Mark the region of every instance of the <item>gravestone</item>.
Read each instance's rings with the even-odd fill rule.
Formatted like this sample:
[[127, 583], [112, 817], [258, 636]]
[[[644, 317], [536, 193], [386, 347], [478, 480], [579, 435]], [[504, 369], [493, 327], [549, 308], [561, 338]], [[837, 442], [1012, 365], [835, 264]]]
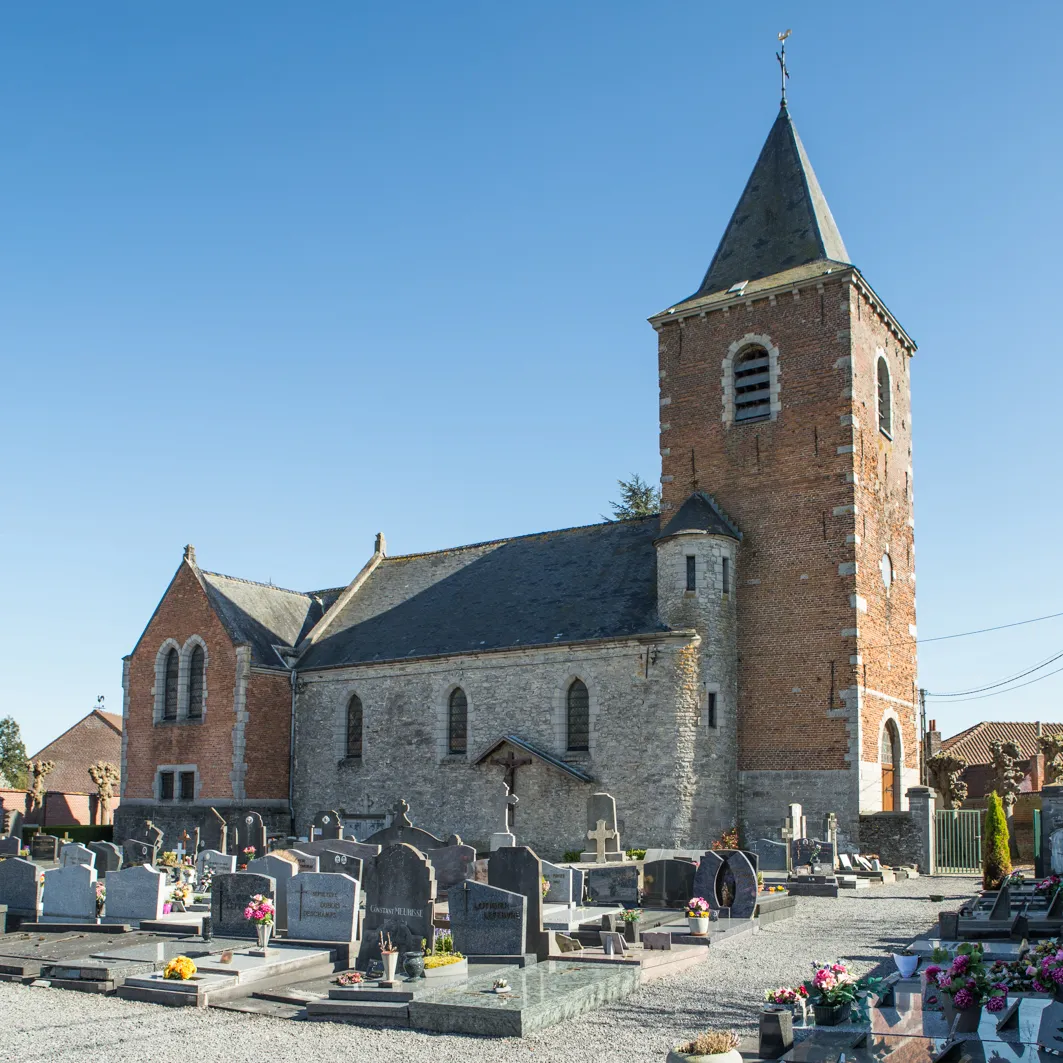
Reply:
[[855, 854], [854, 859], [860, 870], [869, 872], [873, 871], [873, 867], [868, 859], [860, 854]]
[[145, 820], [129, 837], [135, 840], [142, 841], [151, 846], [157, 851], [162, 847], [164, 832], [159, 828], [150, 820]]
[[235, 873], [236, 867], [236, 857], [214, 849], [204, 849], [197, 855], [196, 862], [197, 877], [202, 877], [206, 871], [214, 875]]
[[694, 896], [694, 879], [698, 866], [689, 861], [672, 859], [651, 862], [647, 861], [643, 866], [643, 878], [644, 882], [643, 903], [649, 906], [670, 907], [678, 907], [686, 904], [689, 899]]
[[228, 853], [228, 826], [223, 816], [215, 808], [210, 808], [206, 823], [201, 832], [201, 843], [207, 848], [223, 853]]
[[318, 865], [314, 870], [324, 873], [332, 873], [345, 874], [360, 882], [363, 880], [363, 862], [360, 858], [336, 851], [326, 849], [317, 857], [312, 858]]
[[123, 855], [121, 849], [112, 842], [100, 841], [93, 841], [88, 843], [88, 848], [96, 855], [95, 865], [98, 875], [121, 869]]
[[359, 882], [347, 874], [308, 872], [301, 872], [290, 881], [287, 893], [286, 912], [289, 939], [351, 943], [356, 939], [360, 888]]
[[802, 839], [793, 841], [793, 863], [800, 865], [808, 865], [811, 857], [818, 846], [819, 852], [816, 858], [816, 862], [823, 865], [828, 865], [832, 870], [835, 866], [835, 853], [833, 847], [828, 843], [816, 840], [806, 839]]
[[44, 875], [41, 923], [96, 923], [96, 888], [97, 874], [94, 868], [83, 864], [74, 864], [46, 871]]
[[1063, 875], [1063, 828], [1059, 828], [1052, 832], [1049, 838], [1050, 848], [1051, 873], [1058, 875]]
[[320, 863], [319, 856], [310, 854], [298, 849], [292, 849], [288, 851], [297, 858], [300, 873], [317, 873], [320, 869]]
[[708, 903], [711, 909], [716, 910], [720, 908], [720, 901], [718, 889], [718, 881], [725, 864], [724, 860], [717, 851], [709, 850], [703, 854], [693, 880], [691, 897], [700, 897]]
[[3, 813], [3, 833], [8, 836], [14, 837], [21, 842], [23, 825], [24, 818], [22, 812], [16, 809], [5, 809]]
[[588, 801], [586, 839], [594, 844], [581, 854], [581, 861], [603, 862], [624, 860], [625, 855], [621, 849], [614, 798], [608, 793], [600, 792], [591, 795]]
[[[724, 850], [720, 854], [725, 860], [725, 873], [729, 873], [728, 880], [735, 892], [730, 908], [731, 918], [752, 919], [758, 900], [758, 889], [756, 869], [750, 861], [746, 853], [737, 850], [729, 851]], [[716, 879], [719, 886], [720, 879]]]
[[267, 840], [265, 824], [259, 812], [251, 811], [241, 817], [239, 827], [239, 835], [240, 855], [242, 860], [244, 848], [254, 847], [255, 851], [253, 859], [261, 858], [267, 854]]
[[853, 865], [849, 854], [845, 853], [839, 853], [838, 858], [839, 865], [841, 869], [850, 871], [853, 870]]
[[275, 882], [275, 931], [286, 930], [287, 908], [287, 896], [291, 881], [299, 872], [297, 861], [271, 853], [248, 862], [247, 873], [273, 878]]
[[544, 904], [557, 905], [578, 906], [582, 903], [584, 875], [580, 869], [558, 865], [541, 860], [542, 874], [549, 884], [549, 889], [544, 899]]
[[624, 934], [614, 931], [599, 931], [599, 937], [603, 950], [603, 954], [607, 956], [612, 955], [618, 955], [622, 956], [626, 954], [626, 948]]
[[422, 940], [432, 941], [436, 890], [432, 865], [421, 852], [408, 843], [389, 844], [365, 866], [366, 905], [357, 964], [364, 971], [370, 962], [380, 960], [380, 935], [390, 936], [393, 945], [399, 949], [400, 959], [405, 952], [420, 950]]
[[525, 846], [501, 848], [492, 853], [488, 865], [488, 879], [491, 886], [524, 896], [527, 901], [526, 938], [524, 952], [535, 954], [539, 960], [546, 960], [549, 955], [549, 935], [542, 930], [542, 876], [541, 863], [533, 850]]
[[275, 903], [276, 893], [276, 883], [272, 877], [248, 872], [216, 874], [212, 882], [211, 893], [211, 915], [214, 934], [220, 937], [242, 937], [253, 938], [257, 936], [254, 924], [244, 918], [244, 911], [255, 895], [260, 894], [267, 896]]
[[837, 868], [837, 856], [839, 851], [838, 842], [838, 824], [837, 815], [833, 812], [825, 814], [824, 821], [824, 836], [831, 849], [834, 859], [833, 867]]
[[341, 839], [343, 835], [343, 825], [339, 813], [335, 810], [318, 811], [314, 817], [311, 836], [311, 840], [328, 840]]
[[516, 845], [516, 839], [510, 828], [510, 822], [515, 819], [515, 811], [520, 799], [516, 795], [511, 793], [508, 786], [504, 785], [504, 792], [497, 821], [500, 825], [500, 829], [492, 834], [489, 841], [489, 849], [492, 853], [499, 848], [512, 847]]
[[90, 867], [95, 867], [96, 854], [87, 847], [78, 843], [69, 843], [61, 847], [59, 858], [60, 865], [65, 867], [75, 864], [83, 864]]
[[162, 916], [164, 903], [168, 893], [168, 874], [158, 871], [144, 865], [108, 872], [105, 879], [106, 893], [103, 923], [134, 923], [144, 920], [155, 920]]
[[771, 839], [758, 839], [752, 843], [751, 848], [758, 856], [759, 866], [765, 871], [787, 871], [786, 843], [775, 841]]
[[803, 813], [803, 809], [801, 803], [793, 802], [788, 805], [788, 812], [787, 816], [788, 824], [793, 832], [793, 839], [799, 840], [807, 837], [807, 819]]
[[1010, 891], [1009, 886], [1001, 886], [988, 917], [991, 920], [1005, 920], [1011, 918]]
[[381, 853], [381, 846], [358, 842], [347, 839], [335, 839], [326, 841], [300, 842], [298, 847], [300, 851], [308, 855], [319, 856], [327, 849], [334, 852], [356, 857], [366, 863]]
[[449, 903], [451, 932], [453, 936], [454, 949], [468, 956], [514, 957], [523, 956], [527, 949], [527, 898], [522, 894], [468, 880], [452, 888]]
[[690, 860], [696, 864], [704, 849], [647, 848], [643, 861], [650, 862], [660, 860], [682, 858]]
[[138, 866], [142, 864], [153, 866], [158, 858], [158, 849], [147, 842], [135, 839], [127, 839], [123, 844], [123, 866]]
[[390, 825], [365, 839], [363, 844], [383, 847], [396, 844], [409, 844], [422, 852], [442, 847], [446, 844], [444, 840], [413, 826], [408, 814], [410, 807], [405, 800], [399, 800], [392, 812], [392, 820]]
[[39, 833], [33, 835], [30, 844], [31, 860], [43, 862], [57, 862], [60, 842], [55, 836]]
[[619, 904], [629, 907], [638, 905], [640, 901], [639, 880], [639, 867], [633, 863], [613, 865], [600, 865], [585, 870], [585, 889], [590, 903], [600, 905]]
[[463, 844], [459, 836], [453, 834], [445, 847], [425, 851], [424, 855], [431, 861], [435, 874], [437, 893], [437, 898], [442, 898], [450, 888], [473, 876], [473, 865], [476, 859], [476, 851], [473, 847]]
[[7, 906], [9, 914], [16, 914], [35, 921], [39, 912], [42, 871], [34, 862], [18, 857], [10, 857], [0, 862], [0, 903]]
[[21, 842], [20, 838], [13, 836], [9, 836], [0, 838], [0, 856], [18, 856], [21, 850]]

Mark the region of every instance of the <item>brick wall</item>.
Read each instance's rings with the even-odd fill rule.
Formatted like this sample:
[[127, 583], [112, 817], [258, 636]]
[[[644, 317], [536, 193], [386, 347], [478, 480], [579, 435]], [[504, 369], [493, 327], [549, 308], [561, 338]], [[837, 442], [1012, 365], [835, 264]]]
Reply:
[[247, 708], [251, 740], [247, 743], [245, 754], [247, 769], [245, 787], [247, 800], [287, 798], [289, 790], [289, 753], [291, 722], [291, 698], [290, 675], [285, 672], [268, 672], [252, 670], [247, 695]]

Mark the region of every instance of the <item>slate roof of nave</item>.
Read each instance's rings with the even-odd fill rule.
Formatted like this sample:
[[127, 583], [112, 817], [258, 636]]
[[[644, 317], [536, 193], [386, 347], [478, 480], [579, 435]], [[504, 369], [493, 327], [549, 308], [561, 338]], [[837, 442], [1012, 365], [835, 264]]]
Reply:
[[294, 646], [308, 633], [344, 589], [338, 588], [304, 593], [207, 571], [199, 570], [210, 602], [234, 641], [250, 643], [253, 663], [279, 668], [282, 663], [273, 649], [274, 645]]
[[299, 670], [419, 657], [469, 653], [666, 631], [656, 616], [656, 551], [652, 541], [660, 533], [657, 516], [522, 536], [434, 552], [384, 558], [300, 661]]

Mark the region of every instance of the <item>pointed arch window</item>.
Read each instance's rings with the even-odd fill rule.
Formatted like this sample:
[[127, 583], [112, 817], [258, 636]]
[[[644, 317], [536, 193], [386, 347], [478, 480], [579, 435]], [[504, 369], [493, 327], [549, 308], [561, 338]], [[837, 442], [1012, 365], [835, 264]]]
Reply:
[[171, 648], [166, 656], [165, 669], [163, 712], [163, 720], [173, 720], [177, 718], [178, 710], [178, 696], [180, 667], [178, 650]]
[[900, 811], [898, 792], [902, 767], [899, 736], [896, 725], [893, 720], [887, 720], [882, 732], [880, 758], [882, 777], [882, 810], [887, 812]]
[[205, 656], [202, 646], [195, 645], [190, 656], [189, 681], [189, 695], [188, 716], [192, 719], [198, 719], [202, 717], [203, 713], [204, 689], [205, 685]]
[[353, 695], [348, 703], [347, 712], [346, 745], [346, 757], [361, 758], [363, 751], [363, 737], [364, 715], [362, 702], [357, 695]]
[[467, 750], [467, 735], [468, 709], [467, 696], [459, 686], [450, 695], [448, 703], [448, 754], [465, 754]]
[[733, 365], [734, 393], [734, 419], [736, 423], [768, 419], [771, 412], [771, 375], [769, 353], [761, 347], [750, 347], [738, 355]]
[[566, 701], [567, 713], [567, 751], [572, 752], [589, 752], [589, 694], [587, 686], [580, 679], [575, 679], [568, 688]]
[[880, 431], [888, 438], [892, 438], [892, 406], [890, 373], [887, 361], [884, 356], [879, 356], [877, 364], [877, 376], [878, 420]]

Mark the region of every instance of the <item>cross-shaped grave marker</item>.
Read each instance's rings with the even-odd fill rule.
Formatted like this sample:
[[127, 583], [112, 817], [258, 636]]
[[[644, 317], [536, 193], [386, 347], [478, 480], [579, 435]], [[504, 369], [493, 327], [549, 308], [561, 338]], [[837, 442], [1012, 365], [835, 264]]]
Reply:
[[616, 831], [608, 827], [604, 819], [599, 819], [595, 830], [586, 832], [588, 840], [594, 841], [596, 846], [596, 862], [601, 863], [606, 863], [606, 855], [605, 845], [606, 841], [616, 836]]
[[785, 860], [787, 873], [790, 874], [793, 870], [791, 842], [794, 836], [794, 831], [791, 825], [791, 821], [788, 818], [781, 831], [781, 835], [785, 845]]
[[[506, 769], [504, 780], [508, 792], [512, 796], [515, 789], [516, 768], [523, 766], [531, 765], [534, 761], [529, 757], [517, 757], [512, 750], [508, 750], [505, 757], [495, 757], [490, 760], [491, 765], [501, 766]], [[516, 801], [511, 801], [507, 807], [507, 819], [506, 828], [511, 832], [515, 821], [515, 809]]]

